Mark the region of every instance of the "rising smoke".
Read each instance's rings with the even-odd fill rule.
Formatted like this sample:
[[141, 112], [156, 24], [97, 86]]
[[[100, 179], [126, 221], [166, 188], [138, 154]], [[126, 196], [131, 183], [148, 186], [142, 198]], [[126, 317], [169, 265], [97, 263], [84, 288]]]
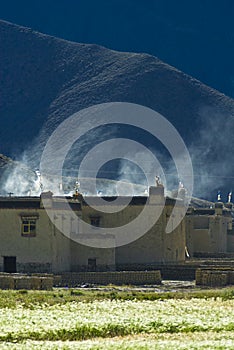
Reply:
[[[126, 157], [132, 161], [121, 160], [119, 164], [114, 178], [96, 180], [89, 177], [79, 176], [77, 165], [89, 147], [115, 134], [116, 130], [112, 128], [105, 131], [97, 129], [77, 143], [65, 163], [66, 171], [61, 184], [52, 171], [51, 174], [39, 174], [35, 160], [32, 161], [32, 154], [39, 158], [39, 152], [36, 145], [31, 149], [25, 152], [20, 162], [16, 162], [7, 169], [1, 177], [0, 195], [6, 195], [12, 193], [17, 196], [39, 196], [41, 192], [50, 190], [56, 195], [70, 195], [74, 192], [76, 181], [80, 180], [80, 187], [85, 195], [118, 195], [121, 191], [126, 195], [143, 195], [147, 194], [148, 186], [155, 185], [155, 176], [160, 176], [169, 195], [173, 189], [178, 187], [179, 181], [184, 181], [180, 174], [176, 174], [175, 161], [158, 151], [157, 157], [159, 162], [163, 166], [155, 167], [146, 153], [138, 152], [130, 157], [126, 149]], [[233, 136], [234, 126], [234, 116], [217, 112], [214, 108], [204, 107], [199, 112], [199, 129], [195, 134], [188, 147], [193, 162], [195, 186], [194, 191], [195, 196], [214, 201], [219, 190], [222, 201], [227, 201], [228, 195], [233, 188], [234, 175], [234, 140]], [[138, 167], [139, 162], [142, 166]], [[152, 149], [152, 153], [156, 152]]]
[[228, 201], [228, 193], [232, 190], [234, 183], [234, 152], [234, 140], [233, 136], [234, 128], [234, 116], [230, 114], [226, 114], [219, 112], [213, 108], [207, 107], [203, 107], [200, 111], [200, 128], [198, 132], [195, 136], [189, 147], [190, 152], [193, 164], [194, 174], [194, 180], [195, 184], [194, 189], [194, 195], [203, 198], [216, 201], [218, 192], [220, 190], [221, 200], [224, 201]]

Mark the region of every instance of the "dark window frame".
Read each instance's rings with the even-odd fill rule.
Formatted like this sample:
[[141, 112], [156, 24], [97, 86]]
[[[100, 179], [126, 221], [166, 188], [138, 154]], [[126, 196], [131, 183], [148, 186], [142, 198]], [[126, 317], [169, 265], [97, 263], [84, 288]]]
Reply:
[[97, 227], [101, 227], [100, 226], [101, 217], [99, 216], [93, 216], [91, 217], [90, 218], [90, 222], [91, 226], [99, 228]]

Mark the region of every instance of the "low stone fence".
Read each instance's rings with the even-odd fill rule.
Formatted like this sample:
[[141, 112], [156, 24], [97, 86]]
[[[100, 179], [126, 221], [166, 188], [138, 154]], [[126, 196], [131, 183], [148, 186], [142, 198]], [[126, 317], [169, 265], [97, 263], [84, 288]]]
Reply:
[[20, 290], [24, 289], [29, 290], [51, 290], [55, 284], [55, 278], [51, 275], [45, 276], [29, 275], [31, 276], [26, 275], [16, 274], [11, 274], [3, 273], [1, 274], [0, 275], [0, 289], [15, 289]]
[[179, 264], [161, 264], [157, 263], [159, 264], [117, 264], [116, 266], [116, 270], [119, 271], [146, 271], [144, 270], [151, 271], [160, 270], [161, 272], [161, 276], [163, 280], [195, 280], [195, 271], [197, 267], [197, 265], [181, 263]]
[[161, 284], [161, 275], [160, 271], [123, 271], [119, 272], [83, 272], [61, 273], [61, 286], [74, 287], [79, 286], [83, 284], [89, 284], [106, 285], [110, 284], [119, 285], [150, 285]]
[[204, 259], [202, 258], [215, 259], [234, 259], [234, 253], [232, 252], [218, 253], [216, 252], [217, 253], [194, 252], [193, 257], [195, 258]]
[[50, 290], [54, 287], [73, 287], [80, 286], [83, 284], [89, 284], [106, 285], [110, 284], [121, 285], [152, 285], [161, 284], [161, 275], [160, 271], [124, 271], [122, 272], [74, 272], [62, 273], [61, 275], [43, 274], [32, 274], [30, 275], [20, 274], [0, 273], [0, 289], [13, 289], [20, 290], [24, 289], [29, 290]]
[[224, 270], [220, 269], [209, 269], [205, 268], [205, 269], [198, 268], [196, 271], [196, 285], [207, 286], [216, 287], [220, 287], [230, 285], [234, 285], [234, 269], [232, 268], [227, 269], [225, 268]]

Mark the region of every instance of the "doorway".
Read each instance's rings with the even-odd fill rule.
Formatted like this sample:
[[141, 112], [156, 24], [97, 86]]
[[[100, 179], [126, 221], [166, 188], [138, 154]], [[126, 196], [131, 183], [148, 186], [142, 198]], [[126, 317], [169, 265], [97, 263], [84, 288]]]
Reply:
[[4, 256], [3, 259], [3, 271], [9, 273], [15, 273], [16, 271], [16, 257], [14, 256]]
[[96, 271], [96, 259], [94, 258], [90, 259], [92, 258], [88, 259], [88, 271]]

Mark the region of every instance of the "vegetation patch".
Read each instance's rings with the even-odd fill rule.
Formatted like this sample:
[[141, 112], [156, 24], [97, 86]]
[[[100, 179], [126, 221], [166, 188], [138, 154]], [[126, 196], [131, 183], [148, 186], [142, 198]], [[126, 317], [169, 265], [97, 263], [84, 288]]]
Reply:
[[[0, 291], [0, 336], [1, 348], [7, 348], [10, 343], [13, 349], [30, 343], [30, 348], [36, 348], [43, 344], [47, 344], [46, 348], [57, 346], [58, 342], [69, 343], [80, 342], [81, 345], [89, 341], [93, 344], [89, 349], [101, 349], [96, 345], [99, 341], [105, 349], [113, 348], [111, 340], [117, 337], [124, 348], [131, 349], [131, 347], [127, 347], [126, 337], [130, 337], [137, 350], [138, 344], [133, 338], [140, 337], [142, 346], [143, 339], [148, 339], [146, 348], [152, 349], [157, 339], [170, 338], [170, 343], [175, 345], [174, 340], [179, 341], [178, 336], [192, 338], [194, 334], [202, 334], [213, 334], [213, 340], [215, 335], [226, 334], [228, 340], [234, 333], [234, 290], [230, 288], [221, 290], [197, 291], [182, 293], [161, 293], [129, 291], [120, 291], [116, 288], [112, 291], [64, 289], [49, 291], [7, 291]], [[226, 342], [223, 349], [228, 349]], [[178, 344], [174, 348], [181, 349]], [[152, 341], [152, 347], [148, 344]], [[67, 349], [70, 347], [58, 347]]]

